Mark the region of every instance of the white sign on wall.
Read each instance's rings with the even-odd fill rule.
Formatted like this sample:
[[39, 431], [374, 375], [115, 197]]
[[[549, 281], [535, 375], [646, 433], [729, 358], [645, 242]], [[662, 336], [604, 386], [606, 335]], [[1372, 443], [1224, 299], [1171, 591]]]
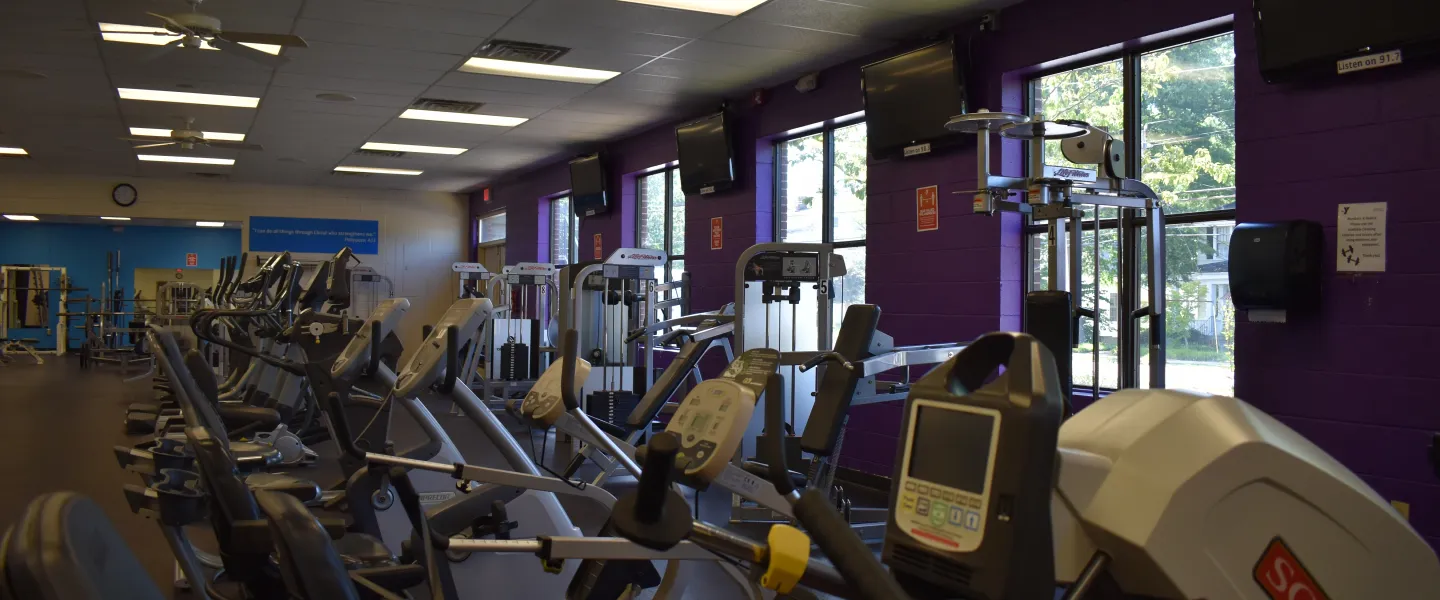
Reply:
[[1374, 203], [1342, 204], [1338, 206], [1337, 272], [1384, 272], [1386, 267], [1386, 224], [1387, 202]]

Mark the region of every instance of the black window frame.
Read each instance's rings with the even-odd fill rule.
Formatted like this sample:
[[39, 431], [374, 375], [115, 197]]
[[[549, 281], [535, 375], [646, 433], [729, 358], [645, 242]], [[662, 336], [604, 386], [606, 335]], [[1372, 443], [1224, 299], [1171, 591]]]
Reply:
[[[645, 212], [643, 208], [643, 182], [646, 178], [658, 175], [663, 176], [665, 185], [664, 200], [664, 213], [662, 250], [666, 253], [667, 257], [662, 280], [666, 282], [671, 281], [671, 268], [675, 260], [685, 260], [687, 254], [683, 251], [677, 254], [672, 253], [674, 245], [673, 233], [674, 219], [674, 195], [678, 190], [681, 194], [685, 193], [675, 185], [679, 172], [679, 164], [674, 164], [641, 172], [636, 175], [635, 187], [636, 193], [635, 219], [636, 245], [641, 246], [645, 224]], [[688, 213], [689, 197], [686, 195], [686, 209]]]
[[785, 181], [783, 174], [784, 162], [781, 158], [783, 145], [794, 140], [819, 134], [824, 134], [824, 144], [822, 168], [822, 184], [821, 243], [831, 244], [836, 249], [866, 247], [868, 242], [868, 225], [865, 238], [858, 240], [834, 241], [834, 185], [835, 153], [834, 130], [867, 122], [862, 114], [857, 116], [848, 116], [830, 120], [775, 139], [773, 145], [774, 158], [773, 163], [772, 240], [783, 242], [782, 236], [784, 223], [783, 186]]
[[[1095, 56], [1032, 73], [1024, 80], [1023, 101], [1027, 115], [1034, 112], [1034, 84], [1045, 77], [1118, 60], [1122, 63], [1125, 161], [1126, 174], [1143, 176], [1141, 136], [1132, 133], [1142, 131], [1141, 107], [1143, 103], [1141, 81], [1143, 56], [1150, 53], [1234, 33], [1233, 23], [1225, 23]], [[1141, 374], [1140, 363], [1140, 327], [1125, 317], [1143, 305], [1140, 282], [1140, 234], [1145, 228], [1145, 217], [1135, 209], [1117, 209], [1119, 217], [1099, 220], [1101, 230], [1112, 230], [1124, 226], [1126, 234], [1121, 236], [1120, 267], [1125, 272], [1118, 279], [1118, 330], [1129, 342], [1121, 345], [1119, 388], [1099, 387], [1102, 392], [1139, 387]], [[1034, 235], [1047, 233], [1047, 224], [1035, 222], [1026, 214], [1023, 230], [1022, 259], [1026, 265], [1025, 292], [1033, 291], [1034, 272], [1037, 256], [1032, 252]], [[1221, 221], [1236, 222], [1236, 209], [1226, 209], [1164, 215], [1164, 227]], [[1082, 232], [1095, 230], [1094, 220], [1087, 218], [1082, 223]], [[1028, 144], [1024, 148], [1024, 163], [1029, 176], [1030, 155]], [[1074, 394], [1088, 394], [1091, 386], [1075, 386]]]

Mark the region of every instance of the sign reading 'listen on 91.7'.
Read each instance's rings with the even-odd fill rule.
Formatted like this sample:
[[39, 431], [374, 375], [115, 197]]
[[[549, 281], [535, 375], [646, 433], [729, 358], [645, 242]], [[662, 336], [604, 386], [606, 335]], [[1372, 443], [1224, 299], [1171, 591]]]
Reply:
[[299, 252], [333, 254], [348, 246], [356, 254], [378, 254], [379, 222], [370, 220], [324, 219], [255, 216], [250, 218], [249, 250], [253, 252]]

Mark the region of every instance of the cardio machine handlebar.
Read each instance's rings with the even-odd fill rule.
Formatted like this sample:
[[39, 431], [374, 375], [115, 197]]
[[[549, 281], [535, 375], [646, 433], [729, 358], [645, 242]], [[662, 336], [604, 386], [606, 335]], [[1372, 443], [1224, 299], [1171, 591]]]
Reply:
[[818, 355], [808, 360], [799, 367], [800, 372], [806, 372], [816, 367], [825, 362], [834, 362], [849, 371], [855, 370], [855, 364], [849, 361], [842, 355], [836, 352], [830, 351]]

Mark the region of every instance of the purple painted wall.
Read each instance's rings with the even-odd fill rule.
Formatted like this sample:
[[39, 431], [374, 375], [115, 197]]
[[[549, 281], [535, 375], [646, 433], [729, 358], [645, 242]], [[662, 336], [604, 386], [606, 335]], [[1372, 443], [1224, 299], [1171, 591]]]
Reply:
[[[1411, 503], [1414, 527], [1440, 546], [1440, 490], [1424, 459], [1430, 431], [1440, 429], [1439, 370], [1440, 320], [1424, 293], [1440, 290], [1440, 269], [1425, 248], [1440, 206], [1418, 190], [1440, 156], [1440, 68], [1418, 65], [1302, 85], [1270, 86], [1259, 78], [1249, 0], [1217, 0], [1168, 3], [1162, 12], [1148, 0], [1031, 0], [1004, 11], [1001, 32], [974, 38], [971, 108], [1022, 111], [1022, 80], [1041, 64], [1052, 67], [1083, 53], [1113, 48], [1235, 14], [1239, 221], [1309, 218], [1327, 226], [1328, 252], [1333, 255], [1337, 203], [1389, 201], [1389, 261], [1387, 273], [1338, 276], [1330, 265], [1320, 313], [1281, 325], [1240, 322], [1236, 328], [1236, 394], [1281, 419], [1348, 465], [1387, 498]], [[974, 153], [967, 151], [870, 166], [868, 299], [885, 309], [880, 326], [903, 344], [965, 340], [994, 329], [1018, 329], [1023, 282], [1020, 218], [970, 215], [968, 197], [949, 193], [974, 187]], [[820, 89], [802, 96], [787, 85], [775, 89], [765, 106], [733, 108], [740, 185], [727, 193], [688, 201], [687, 266], [693, 277], [696, 310], [712, 309], [731, 299], [734, 262], [745, 246], [769, 239], [773, 201], [770, 138], [792, 129], [861, 110], [858, 67], [872, 58], [824, 70]], [[537, 199], [569, 187], [564, 163], [541, 168], [495, 188], [490, 205], [510, 207], [511, 260], [523, 260], [536, 246]], [[857, 408], [850, 422], [842, 464], [881, 475], [890, 473], [899, 420], [898, 404]], [[625, 174], [676, 159], [671, 124], [609, 145], [612, 184], [620, 197]], [[915, 188], [940, 185], [940, 231], [915, 233]], [[999, 143], [992, 169], [1006, 175], [1020, 175], [1020, 148]], [[622, 235], [621, 211], [582, 224], [582, 234]], [[724, 250], [709, 251], [709, 222], [713, 216], [725, 217]], [[1104, 28], [1076, 28], [1097, 14], [1106, 15]], [[476, 197], [471, 212], [490, 211]], [[968, 37], [968, 25], [954, 30]]]

